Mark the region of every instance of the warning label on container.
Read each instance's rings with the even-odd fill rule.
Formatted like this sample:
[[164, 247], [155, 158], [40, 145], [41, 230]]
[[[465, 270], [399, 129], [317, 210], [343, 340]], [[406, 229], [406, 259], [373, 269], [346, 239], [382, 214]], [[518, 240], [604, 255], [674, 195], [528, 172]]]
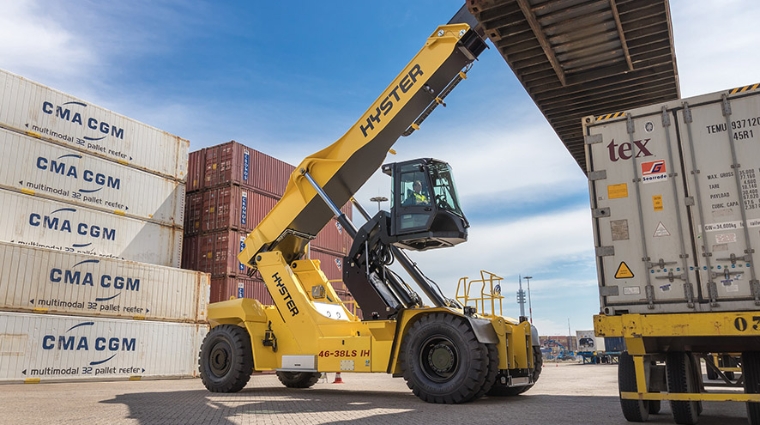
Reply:
[[612, 199], [627, 198], [628, 194], [627, 183], [621, 183], [623, 184], [608, 185], [607, 188], [608, 195], [608, 199]]
[[662, 195], [655, 195], [653, 196], [652, 197], [653, 207], [654, 211], [663, 211], [663, 206]]
[[632, 278], [635, 276], [625, 262], [621, 262], [616, 272], [615, 277], [617, 279], [625, 279]]
[[653, 236], [656, 237], [661, 237], [672, 236], [669, 232], [665, 227], [662, 222], [659, 222]]

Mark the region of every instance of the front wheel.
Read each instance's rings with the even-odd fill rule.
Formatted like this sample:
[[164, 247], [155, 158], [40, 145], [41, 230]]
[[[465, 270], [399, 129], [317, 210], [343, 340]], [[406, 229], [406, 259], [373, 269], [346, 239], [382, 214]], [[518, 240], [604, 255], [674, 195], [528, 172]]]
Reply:
[[416, 396], [426, 402], [452, 404], [472, 401], [484, 385], [488, 377], [488, 348], [478, 341], [468, 322], [461, 317], [443, 313], [434, 313], [422, 317], [412, 325], [404, 338], [400, 354], [401, 369], [408, 386]]
[[204, 385], [209, 391], [227, 393], [237, 392], [244, 388], [250, 378], [253, 368], [253, 357], [250, 338], [247, 331], [242, 327], [231, 325], [220, 325], [210, 330], [203, 342], [199, 356], [199, 368], [202, 381]]
[[321, 375], [320, 373], [306, 372], [281, 372], [279, 371], [275, 373], [282, 384], [289, 388], [308, 388], [317, 383]]

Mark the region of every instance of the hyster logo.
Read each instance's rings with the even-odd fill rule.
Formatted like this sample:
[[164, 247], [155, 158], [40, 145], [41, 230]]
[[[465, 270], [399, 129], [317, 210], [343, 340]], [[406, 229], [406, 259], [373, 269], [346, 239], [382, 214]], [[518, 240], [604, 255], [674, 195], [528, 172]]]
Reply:
[[[98, 276], [89, 271], [75, 270], [78, 267], [87, 264], [99, 264], [101, 260], [85, 260], [73, 265], [71, 269], [51, 268], [49, 275], [50, 282], [94, 287], [96, 281], [102, 288], [139, 292], [140, 288], [140, 279], [136, 278], [119, 276], [113, 276], [106, 274]], [[96, 301], [105, 301], [113, 298], [119, 294], [106, 298], [97, 298]]]
[[[66, 335], [45, 335], [42, 340], [42, 349], [47, 350], [78, 351], [89, 351], [93, 349], [100, 352], [136, 351], [136, 338], [117, 337], [107, 336], [98, 336], [94, 337], [86, 335], [70, 335], [75, 330], [91, 330], [95, 326], [95, 322], [83, 322], [70, 328], [63, 333]], [[117, 354], [114, 354], [103, 360], [89, 362], [90, 366], [104, 363], [113, 358]]]
[[402, 99], [399, 95], [399, 91], [403, 94], [407, 93], [417, 81], [417, 77], [424, 75], [419, 65], [415, 64], [412, 68], [401, 80], [399, 84], [392, 88], [389, 94], [381, 101], [380, 105], [375, 108], [375, 113], [370, 113], [366, 120], [366, 125], [361, 125], [360, 128], [365, 138], [369, 131], [374, 129], [374, 123], [381, 123], [381, 116], [385, 116], [393, 109], [394, 101], [398, 102]]
[[292, 298], [287, 287], [286, 287], [278, 273], [275, 273], [272, 277], [278, 285], [276, 285], [279, 289], [279, 293], [283, 296], [283, 300], [286, 301], [286, 306], [289, 310], [291, 312], [291, 316], [295, 316], [300, 313]]
[[[610, 160], [614, 163], [620, 159], [627, 160], [633, 157], [633, 151], [631, 143], [627, 142], [617, 145], [613, 139], [607, 146]], [[634, 153], [636, 158], [652, 156], [652, 153], [647, 149], [646, 145], [652, 139], [645, 139], [633, 141], [633, 145], [637, 148], [638, 152]]]
[[666, 165], [665, 160], [658, 160], [654, 161], [645, 162], [641, 163], [642, 177], [642, 181], [645, 183], [649, 183], [659, 181], [667, 180]]

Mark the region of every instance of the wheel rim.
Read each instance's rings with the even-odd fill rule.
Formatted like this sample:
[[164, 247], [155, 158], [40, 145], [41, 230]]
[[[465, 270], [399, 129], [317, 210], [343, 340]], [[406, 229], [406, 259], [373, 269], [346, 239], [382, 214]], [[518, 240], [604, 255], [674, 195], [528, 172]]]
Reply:
[[429, 338], [423, 343], [420, 355], [420, 362], [421, 368], [426, 377], [435, 382], [444, 382], [450, 379], [456, 373], [459, 368], [459, 353], [455, 344], [448, 338], [441, 336], [434, 336]]
[[211, 373], [217, 377], [223, 377], [228, 373], [231, 367], [231, 363], [232, 351], [230, 345], [225, 341], [219, 341], [212, 347], [209, 358], [209, 364]]

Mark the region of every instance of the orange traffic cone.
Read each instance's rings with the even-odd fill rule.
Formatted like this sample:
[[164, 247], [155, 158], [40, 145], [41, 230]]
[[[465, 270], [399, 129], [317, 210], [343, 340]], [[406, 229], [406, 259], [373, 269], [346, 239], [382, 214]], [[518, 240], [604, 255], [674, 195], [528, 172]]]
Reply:
[[340, 375], [340, 372], [338, 372], [337, 374], [336, 372], [335, 378], [333, 384], [342, 384], [344, 383]]

